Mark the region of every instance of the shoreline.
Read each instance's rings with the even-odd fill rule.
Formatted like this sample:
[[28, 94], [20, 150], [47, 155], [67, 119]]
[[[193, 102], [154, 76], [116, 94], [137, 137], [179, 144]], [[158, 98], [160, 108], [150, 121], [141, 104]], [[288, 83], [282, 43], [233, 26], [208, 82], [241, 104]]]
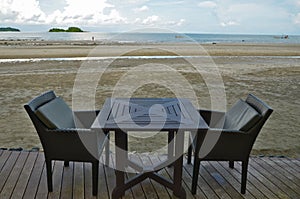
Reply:
[[250, 43], [218, 43], [214, 44], [170, 43], [127, 43], [123, 44], [117, 43], [110, 43], [106, 44], [100, 43], [93, 43], [90, 41], [31, 41], [7, 41], [0, 40], [0, 59], [40, 58], [83, 57], [95, 57], [134, 56], [172, 56], [176, 55], [185, 56], [262, 56], [300, 56], [300, 44]]

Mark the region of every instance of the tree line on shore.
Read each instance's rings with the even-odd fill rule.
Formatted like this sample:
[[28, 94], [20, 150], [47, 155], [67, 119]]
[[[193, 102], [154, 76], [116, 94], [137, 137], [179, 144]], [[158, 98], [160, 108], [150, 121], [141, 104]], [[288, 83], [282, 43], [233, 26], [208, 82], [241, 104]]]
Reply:
[[[68, 29], [56, 28], [52, 28], [48, 31], [51, 32], [84, 32], [84, 31], [77, 27], [69, 27]], [[0, 27], [0, 31], [5, 31], [16, 32], [20, 32], [20, 30], [16, 28], [8, 27]]]

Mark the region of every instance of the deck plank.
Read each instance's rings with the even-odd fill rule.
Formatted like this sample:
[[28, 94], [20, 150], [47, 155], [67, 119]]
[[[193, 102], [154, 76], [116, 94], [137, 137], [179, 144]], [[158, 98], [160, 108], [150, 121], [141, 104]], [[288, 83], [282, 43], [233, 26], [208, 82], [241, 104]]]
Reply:
[[[200, 192], [203, 192], [204, 196], [205, 194], [207, 198], [211, 199], [215, 199], [219, 198], [215, 192], [209, 185], [205, 180], [202, 175], [200, 175], [198, 176], [197, 189], [197, 194], [200, 190]], [[189, 175], [191, 179], [193, 175], [193, 165], [191, 164], [185, 164], [184, 168]], [[191, 189], [191, 184], [189, 187], [190, 191]]]
[[11, 151], [10, 151], [4, 150], [6, 151], [3, 151], [0, 157], [0, 172], [1, 172], [6, 162], [10, 156], [11, 155]]
[[291, 175], [299, 179], [300, 179], [300, 172], [299, 172], [293, 167], [295, 166], [289, 163], [284, 161], [284, 160], [277, 158], [270, 158], [270, 160], [274, 162], [279, 166], [289, 172], [290, 174]]
[[[232, 169], [231, 170], [227, 164], [227, 167], [225, 168], [218, 162], [214, 162], [213, 167], [228, 181], [229, 181], [236, 190], [238, 192], [240, 192], [241, 182], [241, 174], [239, 174], [236, 170], [236, 168]], [[259, 198], [264, 198], [264, 195], [257, 189], [253, 186], [252, 185], [251, 183], [247, 182], [247, 189], [246, 193], [242, 195], [243, 198], [250, 199], [255, 199], [254, 195], [259, 196]]]
[[[151, 180], [151, 182], [155, 190], [158, 197], [163, 198], [168, 198], [170, 197], [168, 193], [167, 188], [164, 186], [163, 186], [157, 182], [153, 180]], [[146, 160], [146, 157], [144, 161], [148, 164], [151, 165], [154, 165], [154, 161], [152, 161], [151, 156], [148, 156]]]
[[84, 198], [84, 183], [83, 166], [84, 162], [75, 162], [74, 164], [74, 168], [73, 185], [73, 198], [75, 199], [79, 199]]
[[279, 171], [279, 167], [278, 169], [270, 166], [270, 165], [261, 158], [252, 158], [252, 160], [262, 167], [267, 175], [269, 179], [274, 179], [273, 182], [280, 186], [283, 191], [292, 198], [296, 198], [300, 193], [300, 189], [297, 185], [298, 183], [299, 185], [300, 181], [298, 182], [296, 181], [294, 182], [289, 179]]
[[38, 155], [38, 153], [33, 152], [29, 153], [28, 157], [20, 175], [19, 180], [18, 180], [16, 185], [14, 189], [17, 191], [14, 191], [11, 197], [11, 199], [17, 199], [22, 198], [25, 192], [26, 187], [28, 182], [33, 168]]
[[60, 198], [63, 199], [73, 198], [72, 197], [73, 188], [73, 184], [74, 166], [74, 162], [69, 162], [69, 166], [67, 167], [63, 167], [62, 185], [61, 186], [61, 194]]
[[6, 181], [9, 176], [12, 169], [13, 169], [14, 163], [15, 165], [17, 158], [18, 160], [19, 153], [15, 152], [16, 153], [10, 153], [8, 157], [7, 156], [7, 160], [4, 163], [3, 167], [0, 173], [0, 190], [2, 194], [3, 188], [5, 185]]
[[[213, 161], [211, 161], [209, 165], [210, 166], [206, 166], [207, 170], [210, 174], [216, 181], [219, 185], [223, 187], [223, 189], [227, 192], [230, 197], [233, 197], [237, 199], [242, 199], [243, 197], [238, 193], [240, 192], [236, 190], [228, 180], [230, 179], [228, 178], [226, 178], [223, 173], [218, 172], [213, 166], [216, 163]], [[240, 187], [239, 185], [238, 187]]]
[[[144, 192], [147, 197], [147, 198], [156, 199], [158, 198], [158, 196], [150, 179], [145, 179], [142, 183], [142, 185]], [[138, 161], [143, 167], [150, 166], [151, 166], [150, 162], [148, 162], [147, 158], [145, 158], [144, 154], [140, 154], [135, 156], [135, 161]]]
[[[184, 176], [185, 172], [184, 171], [182, 175], [183, 177], [182, 186], [186, 191], [186, 197], [189, 198], [195, 198], [189, 190], [189, 188], [185, 182], [184, 179], [185, 177]], [[168, 174], [170, 179], [173, 179], [174, 173], [174, 167], [170, 166], [172, 167], [168, 167], [163, 170], [166, 170]], [[200, 195], [199, 196], [201, 199]], [[205, 196], [204, 198], [206, 198]]]
[[[98, 198], [105, 199], [109, 199], [109, 192], [107, 187], [109, 186], [108, 184], [108, 180], [106, 176], [106, 172], [107, 168], [106, 165], [100, 163], [99, 174], [99, 178], [98, 176], [99, 181], [98, 186]], [[89, 173], [91, 173], [92, 166], [90, 164], [90, 171]], [[92, 174], [88, 174], [90, 175]]]
[[275, 195], [276, 195], [276, 198], [280, 198], [285, 197], [283, 198], [288, 198], [288, 196], [283, 192], [282, 192], [280, 188], [275, 185], [275, 184], [271, 182], [271, 180], [264, 176], [262, 173], [264, 171], [260, 170], [261, 169], [255, 166], [257, 166], [251, 158], [250, 162], [251, 162], [248, 168], [248, 173], [252, 174], [256, 178], [264, 185]]
[[[256, 195], [256, 198], [270, 198], [268, 199], [278, 198], [275, 194], [268, 189], [268, 187], [267, 187], [253, 175], [249, 172], [249, 168], [248, 167], [247, 184], [247, 191], [253, 189], [261, 190], [260, 191], [263, 195], [263, 197], [257, 197]], [[231, 171], [235, 176], [237, 180], [238, 178], [241, 183], [241, 165], [239, 164], [235, 164], [235, 169]], [[224, 168], [228, 168], [228, 162], [221, 161], [223, 162], [219, 162], [223, 167]], [[234, 171], [236, 171], [237, 172], [232, 172]], [[250, 166], [251, 165], [247, 166], [250, 167]], [[248, 188], [250, 187], [251, 189]]]
[[[136, 185], [131, 188], [133, 196], [133, 198], [146, 198], [145, 193], [143, 189], [142, 183], [140, 183]], [[126, 178], [127, 180], [132, 178], [138, 173], [132, 172], [132, 169], [127, 168], [125, 169], [129, 172], [127, 173], [126, 174]], [[125, 194], [126, 195], [129, 191], [128, 189]], [[134, 157], [131, 155], [129, 155], [130, 158]]]
[[[84, 163], [83, 162], [83, 167], [84, 185], [84, 198], [88, 199], [93, 198], [92, 187], [92, 163], [86, 163], [88, 162]], [[100, 172], [103, 172], [100, 168], [101, 165], [99, 163], [98, 173], [99, 171], [98, 178], [98, 184], [102, 183], [103, 180], [100, 177], [99, 179]], [[98, 190], [99, 192], [99, 189]]]
[[12, 152], [18, 154], [19, 154], [18, 158], [15, 163], [6, 182], [0, 195], [0, 198], [10, 198], [13, 193], [14, 188], [16, 185], [19, 179], [19, 177], [23, 168], [24, 165], [29, 154], [28, 152], [21, 152], [23, 153], [17, 152]]
[[41, 153], [37, 153], [37, 158], [36, 160], [30, 177], [24, 194], [23, 199], [30, 199], [36, 196], [36, 192], [37, 192], [40, 181], [42, 175], [43, 169], [45, 163], [44, 158], [44, 154], [40, 152]]
[[[92, 196], [92, 167], [90, 163], [70, 162], [70, 167], [64, 167], [63, 161], [53, 161], [52, 167], [53, 173], [53, 192], [48, 193], [46, 175], [45, 161], [43, 152], [33, 152], [0, 150], [0, 198], [21, 198], [28, 199], [35, 198], [39, 199], [56, 198], [93, 198], [110, 199], [112, 191], [115, 186], [115, 176], [114, 169], [100, 164], [99, 169], [99, 176], [98, 197]], [[193, 165], [186, 164], [186, 159], [184, 160], [183, 169], [183, 177], [182, 186], [186, 191], [188, 199], [213, 198], [243, 198], [247, 199], [264, 198], [300, 198], [300, 180], [298, 176], [298, 160], [286, 158], [268, 157], [251, 157], [249, 163], [247, 187], [246, 195], [240, 194], [241, 164], [236, 162], [234, 169], [230, 169], [227, 162], [202, 162], [199, 177], [197, 195], [192, 195], [190, 191], [191, 186]], [[143, 198], [176, 198], [172, 191], [152, 180], [147, 179], [126, 192], [123, 199], [132, 198], [142, 199]], [[150, 166], [166, 158], [166, 156], [159, 155], [139, 156], [135, 155], [135, 160], [139, 160], [141, 164]], [[169, 179], [173, 177], [173, 167], [160, 170], [159, 174]], [[110, 167], [115, 165], [113, 153], [110, 157], [111, 162]], [[134, 172], [126, 177], [131, 177], [135, 175]]]
[[48, 199], [56, 199], [60, 198], [61, 190], [62, 180], [64, 165], [63, 166], [63, 161], [52, 161], [53, 167], [53, 172], [52, 176], [53, 184], [53, 192], [50, 192], [48, 196]]

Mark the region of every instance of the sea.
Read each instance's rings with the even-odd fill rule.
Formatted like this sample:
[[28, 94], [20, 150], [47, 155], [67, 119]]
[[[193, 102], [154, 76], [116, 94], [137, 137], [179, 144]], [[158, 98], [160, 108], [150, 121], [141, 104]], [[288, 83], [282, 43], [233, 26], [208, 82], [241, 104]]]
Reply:
[[120, 33], [113, 33], [91, 32], [74, 33], [60, 32], [0, 32], [0, 40], [16, 40], [57, 41], [72, 41], [89, 40], [98, 42], [109, 43], [191, 43], [195, 42], [200, 43], [238, 43], [242, 42], [251, 43], [281, 43], [300, 44], [300, 35], [266, 35], [258, 34], [260, 35], [248, 34], [209, 34], [205, 33], [201, 34], [189, 33], [134, 33], [130, 32]]

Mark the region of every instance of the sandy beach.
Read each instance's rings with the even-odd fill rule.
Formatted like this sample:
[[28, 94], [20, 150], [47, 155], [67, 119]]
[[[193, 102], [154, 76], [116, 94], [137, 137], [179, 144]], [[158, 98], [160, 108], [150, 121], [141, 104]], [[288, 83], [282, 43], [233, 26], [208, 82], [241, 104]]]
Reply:
[[[0, 41], [0, 74], [1, 78], [0, 95], [1, 106], [0, 113], [0, 147], [14, 148], [19, 147], [26, 149], [34, 147], [41, 147], [38, 137], [29, 118], [22, 106], [36, 95], [48, 90], [53, 90], [67, 101], [70, 106], [72, 105], [72, 95], [74, 83], [78, 70], [84, 65], [103, 67], [109, 62], [109, 67], [105, 70], [97, 87], [96, 98], [96, 107], [100, 109], [106, 97], [111, 96], [118, 82], [130, 69], [148, 64], [168, 66], [178, 72], [186, 79], [197, 94], [198, 108], [210, 109], [210, 99], [207, 87], [203, 78], [186, 60], [183, 56], [196, 56], [191, 59], [198, 63], [217, 66], [224, 82], [228, 108], [238, 99], [246, 97], [248, 93], [253, 93], [264, 100], [273, 108], [274, 112], [259, 135], [252, 151], [253, 155], [283, 155], [300, 158], [300, 138], [299, 134], [300, 124], [300, 104], [299, 100], [300, 96], [299, 88], [300, 78], [300, 44], [249, 44], [245, 43], [227, 44], [205, 44], [200, 46], [191, 44], [96, 44], [90, 41], [58, 42], [34, 41]], [[140, 87], [132, 94], [136, 97], [174, 97], [174, 93], [163, 86], [152, 83]], [[162, 139], [165, 135], [158, 134], [153, 137], [141, 140], [132, 136], [132, 142], [142, 142], [146, 144], [136, 145], [133, 151], [142, 151], [149, 147], [159, 148], [163, 146]], [[66, 59], [54, 60], [48, 59], [38, 60], [34, 58], [75, 58], [78, 57], [110, 57], [106, 59], [82, 60], [70, 60]], [[176, 84], [172, 75], [164, 75], [166, 79], [172, 81]], [[182, 85], [176, 85], [178, 89], [183, 91], [187, 88]], [[137, 57], [131, 59], [127, 56], [155, 56], [153, 57]], [[127, 85], [123, 84], [122, 88], [126, 93]], [[145, 72], [140, 70], [141, 75]]]

